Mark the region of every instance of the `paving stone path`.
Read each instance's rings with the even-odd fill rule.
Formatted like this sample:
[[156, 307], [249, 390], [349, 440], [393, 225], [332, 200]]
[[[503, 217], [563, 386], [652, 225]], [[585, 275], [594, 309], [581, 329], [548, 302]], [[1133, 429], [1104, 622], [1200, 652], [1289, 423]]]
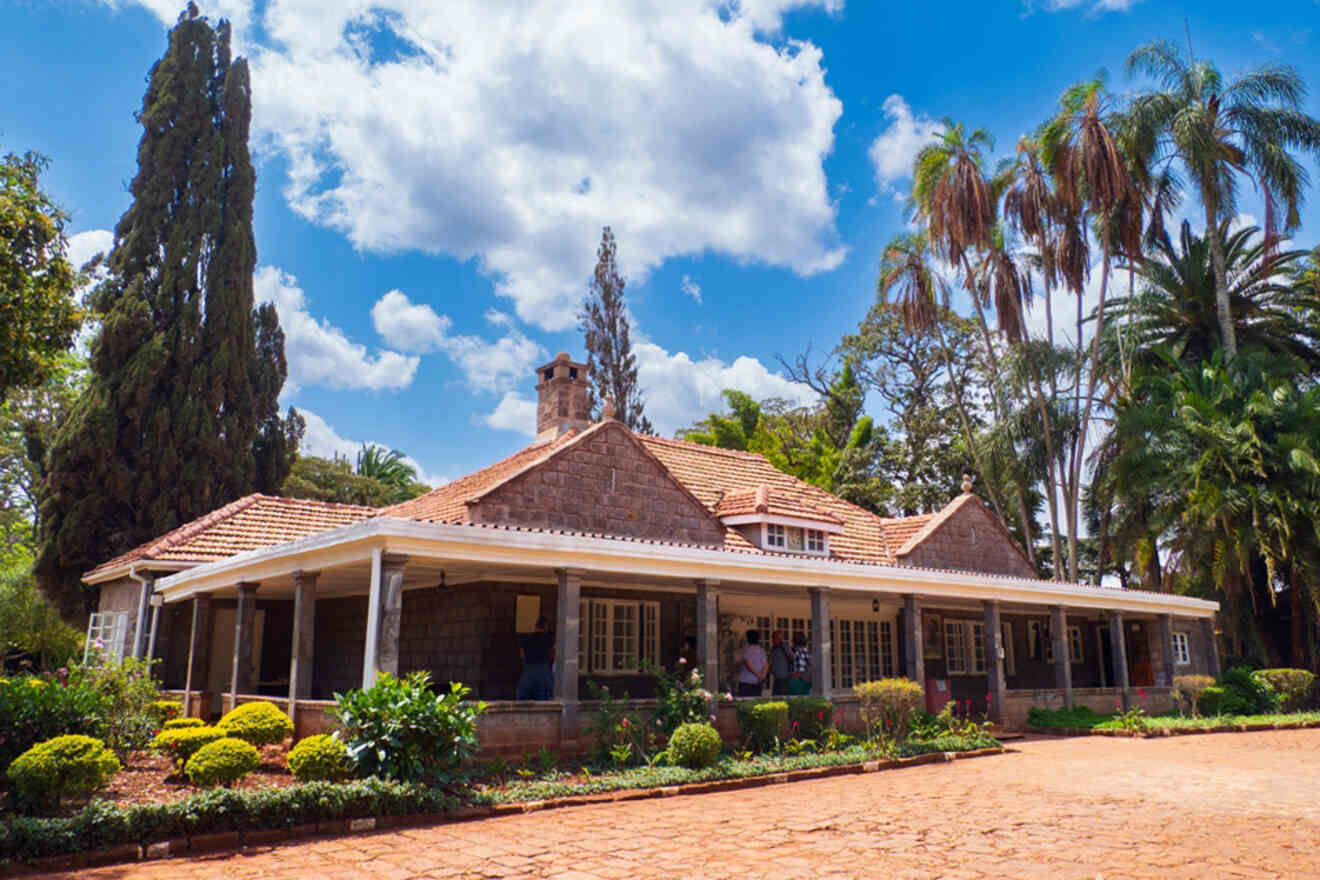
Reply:
[[693, 796], [583, 806], [424, 828], [316, 840], [235, 854], [114, 866], [78, 873], [79, 878], [225, 878], [389, 878], [667, 878], [1050, 878], [1320, 878], [1320, 729], [1132, 740], [1103, 738], [1043, 739], [1019, 743], [1015, 754], [869, 774]]

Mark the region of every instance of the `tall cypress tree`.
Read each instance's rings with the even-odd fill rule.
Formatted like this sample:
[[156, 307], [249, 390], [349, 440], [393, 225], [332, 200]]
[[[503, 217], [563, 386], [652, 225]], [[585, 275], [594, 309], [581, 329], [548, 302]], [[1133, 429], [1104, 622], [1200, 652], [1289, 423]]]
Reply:
[[613, 401], [616, 417], [634, 431], [645, 434], [655, 433], [644, 413], [644, 404], [638, 385], [638, 371], [630, 340], [630, 325], [624, 305], [624, 281], [617, 269], [615, 239], [609, 226], [603, 228], [596, 269], [579, 318], [588, 356], [587, 368], [593, 417], [599, 418], [605, 400]]
[[222, 20], [214, 29], [191, 2], [170, 32], [167, 53], [153, 66], [138, 121], [142, 126], [132, 204], [117, 225], [106, 278], [91, 298], [102, 328], [91, 346], [89, 386], [48, 452], [37, 574], [44, 589], [66, 615], [75, 616], [91, 605], [78, 577], [94, 565], [253, 490], [277, 492], [295, 456], [303, 422], [293, 411], [281, 419], [277, 399], [287, 373], [282, 332], [272, 306], [254, 309], [253, 276], [257, 258], [252, 226], [255, 177], [247, 147], [251, 110], [249, 73], [244, 59], [231, 60], [229, 24]]

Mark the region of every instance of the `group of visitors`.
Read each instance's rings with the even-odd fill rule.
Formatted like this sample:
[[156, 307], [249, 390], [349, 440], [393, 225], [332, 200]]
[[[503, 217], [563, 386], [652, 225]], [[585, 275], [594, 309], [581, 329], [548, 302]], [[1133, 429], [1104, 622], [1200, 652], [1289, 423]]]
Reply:
[[805, 635], [800, 632], [793, 635], [791, 649], [782, 630], [774, 630], [771, 636], [772, 645], [769, 657], [761, 645], [761, 632], [752, 628], [745, 633], [746, 642], [738, 677], [738, 696], [761, 696], [767, 680], [771, 681], [771, 692], [775, 695], [805, 695], [811, 692], [810, 655]]

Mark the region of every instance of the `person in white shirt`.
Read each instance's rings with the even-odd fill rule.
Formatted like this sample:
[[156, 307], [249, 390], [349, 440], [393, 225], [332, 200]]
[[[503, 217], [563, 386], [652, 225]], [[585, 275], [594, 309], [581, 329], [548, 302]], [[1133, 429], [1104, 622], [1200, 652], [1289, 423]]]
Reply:
[[739, 676], [739, 696], [761, 696], [764, 682], [769, 673], [769, 664], [765, 651], [760, 645], [760, 632], [756, 630], [748, 630], [746, 634], [746, 645], [743, 652]]

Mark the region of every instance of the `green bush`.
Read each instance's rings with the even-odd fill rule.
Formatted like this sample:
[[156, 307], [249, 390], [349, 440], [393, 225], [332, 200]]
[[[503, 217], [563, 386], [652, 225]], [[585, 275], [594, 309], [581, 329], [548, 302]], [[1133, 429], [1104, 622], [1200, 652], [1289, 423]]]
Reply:
[[294, 733], [293, 724], [289, 717], [276, 706], [268, 702], [252, 702], [239, 705], [222, 717], [216, 726], [231, 736], [244, 740], [255, 746], [260, 746], [279, 743]]
[[31, 675], [22, 675], [9, 678], [0, 678], [0, 771], [9, 766], [12, 761], [38, 743], [66, 734], [80, 734], [100, 738], [105, 734], [106, 699], [93, 689], [77, 684], [69, 684], [64, 676], [47, 677]]
[[418, 781], [455, 768], [472, 756], [477, 746], [476, 719], [487, 708], [484, 702], [463, 702], [471, 690], [459, 683], [451, 683], [448, 693], [438, 694], [431, 691], [430, 673], [419, 670], [402, 679], [382, 672], [373, 688], [336, 695], [336, 707], [330, 711], [342, 728], [339, 735], [345, 743], [350, 762], [357, 773], [364, 776], [374, 775], [402, 781]]
[[226, 732], [216, 727], [205, 726], [168, 729], [162, 731], [154, 737], [150, 744], [151, 750], [174, 760], [179, 769], [183, 769], [193, 754], [206, 745], [226, 737]]
[[1287, 668], [1260, 669], [1253, 673], [1253, 677], [1270, 685], [1272, 689], [1278, 696], [1281, 710], [1289, 713], [1302, 710], [1310, 701], [1316, 676], [1308, 670]]
[[739, 701], [736, 705], [737, 718], [742, 738], [748, 748], [761, 751], [770, 749], [785, 738], [789, 705], [783, 701], [773, 700], [771, 701]]
[[1199, 715], [1206, 716], [1244, 715], [1250, 713], [1249, 703], [1234, 689], [1220, 685], [1213, 685], [1204, 689], [1199, 698], [1197, 704]]
[[68, 681], [70, 687], [89, 688], [102, 696], [105, 727], [103, 737], [106, 745], [122, 759], [131, 751], [146, 748], [160, 724], [152, 707], [161, 699], [158, 687], [150, 675], [150, 663], [127, 656], [118, 662], [77, 665], [71, 668]]
[[194, 784], [202, 786], [229, 785], [260, 767], [260, 754], [255, 746], [244, 740], [227, 736], [202, 746], [188, 760], [185, 767], [185, 773]]
[[833, 705], [829, 700], [815, 697], [795, 697], [787, 700], [790, 736], [799, 739], [819, 739], [833, 724]]
[[1070, 709], [1051, 710], [1040, 707], [1032, 707], [1028, 714], [1028, 726], [1034, 728], [1059, 728], [1090, 729], [1111, 720], [1111, 716], [1098, 714], [1086, 705], [1077, 705]]
[[924, 703], [924, 691], [921, 685], [907, 678], [887, 678], [876, 681], [864, 682], [853, 687], [860, 700], [860, 714], [870, 737], [893, 743], [903, 742], [908, 736], [911, 723], [916, 713], [922, 710]]
[[162, 724], [162, 730], [172, 730], [181, 729], [198, 728], [207, 726], [202, 719], [193, 717], [169, 719]]
[[29, 805], [40, 807], [56, 807], [64, 796], [88, 795], [104, 786], [120, 768], [119, 762], [100, 740], [82, 735], [65, 735], [48, 740], [29, 749], [10, 764], [7, 775], [21, 799]]
[[172, 700], [157, 700], [148, 705], [149, 714], [155, 719], [158, 728], [162, 728], [173, 720], [178, 720], [182, 713], [182, 706], [179, 702]]
[[1225, 672], [1220, 679], [1220, 685], [1230, 689], [1237, 694], [1246, 707], [1240, 714], [1268, 714], [1278, 711], [1280, 699], [1269, 682], [1256, 677], [1251, 669], [1244, 667], [1236, 667]]
[[721, 737], [714, 727], [706, 723], [695, 723], [689, 722], [679, 726], [670, 737], [667, 749], [668, 757], [671, 763], [693, 769], [702, 769], [712, 764], [718, 759], [723, 745]]
[[656, 708], [653, 718], [656, 729], [665, 734], [669, 734], [685, 723], [706, 721], [709, 716], [712, 694], [704, 688], [700, 671], [694, 668], [689, 670], [682, 658], [673, 673], [644, 660], [642, 664], [642, 673], [656, 677]]
[[1201, 698], [1207, 688], [1214, 686], [1215, 682], [1211, 675], [1178, 675], [1173, 679], [1171, 695], [1180, 714], [1196, 716], [1198, 714]]
[[330, 735], [321, 734], [304, 738], [293, 747], [288, 754], [287, 761], [290, 770], [295, 777], [301, 781], [322, 780], [337, 780], [345, 775], [348, 765], [347, 749], [342, 742]]

